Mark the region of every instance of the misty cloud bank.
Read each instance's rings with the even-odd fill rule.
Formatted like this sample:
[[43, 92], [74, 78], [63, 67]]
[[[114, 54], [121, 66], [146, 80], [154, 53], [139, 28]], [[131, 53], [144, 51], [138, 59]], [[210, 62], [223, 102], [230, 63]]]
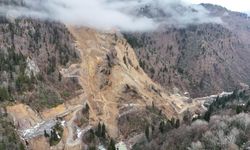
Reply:
[[[210, 17], [208, 11], [200, 5], [192, 5], [182, 0], [21, 0], [1, 0], [0, 13], [5, 14], [9, 16], [18, 17], [22, 16], [39, 18], [44, 19], [50, 19], [63, 22], [63, 23], [92, 27], [100, 29], [106, 29], [117, 28], [124, 31], [142, 31], [156, 29], [160, 24], [184, 26], [190, 24], [194, 24], [214, 22], [219, 23], [221, 22], [220, 18]], [[1, 1], [10, 1], [5, 3]]]

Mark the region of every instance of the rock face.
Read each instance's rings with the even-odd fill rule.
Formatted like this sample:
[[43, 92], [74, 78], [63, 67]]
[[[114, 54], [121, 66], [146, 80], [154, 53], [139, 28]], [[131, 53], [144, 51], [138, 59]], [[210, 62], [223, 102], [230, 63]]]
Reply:
[[249, 29], [250, 23], [248, 18], [245, 14], [229, 11], [222, 7], [205, 4], [203, 4], [211, 13], [212, 16], [219, 17], [223, 20], [223, 24], [210, 24], [190, 25], [184, 28], [162, 27], [153, 32], [126, 34], [126, 38], [135, 50], [139, 59], [140, 65], [153, 80], [159, 83], [167, 89], [172, 89], [176, 87], [182, 92], [189, 92], [193, 98], [194, 97], [204, 96], [223, 91], [231, 91], [239, 86], [241, 82], [249, 84], [250, 79], [249, 76], [249, 58], [250, 54], [249, 47]]

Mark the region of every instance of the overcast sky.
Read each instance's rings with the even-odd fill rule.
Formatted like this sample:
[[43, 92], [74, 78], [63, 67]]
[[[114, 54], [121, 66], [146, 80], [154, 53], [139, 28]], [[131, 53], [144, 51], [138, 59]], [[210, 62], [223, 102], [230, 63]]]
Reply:
[[191, 2], [196, 4], [203, 3], [210, 3], [220, 5], [225, 7], [229, 9], [234, 11], [247, 12], [249, 15], [250, 9], [250, 0], [187, 0], [185, 1]]
[[[0, 6], [0, 14], [8, 13], [8, 16], [26, 16], [40, 18], [50, 19], [63, 22], [63, 23], [68, 24], [78, 25], [91, 27], [101, 29], [103, 30], [115, 28], [126, 31], [140, 31], [153, 30], [163, 23], [168, 25], [185, 26], [190, 24], [213, 23], [222, 23], [221, 18], [209, 16], [209, 12], [201, 6], [191, 4], [210, 3], [221, 5], [235, 11], [247, 12], [250, 7], [250, 0], [24, 0], [28, 7], [16, 6]], [[141, 8], [145, 8], [146, 4], [152, 7], [149, 12], [155, 16], [159, 16], [157, 10], [159, 9], [166, 14], [166, 18], [162, 19], [149, 17], [150, 16], [144, 15], [138, 16], [137, 13]]]

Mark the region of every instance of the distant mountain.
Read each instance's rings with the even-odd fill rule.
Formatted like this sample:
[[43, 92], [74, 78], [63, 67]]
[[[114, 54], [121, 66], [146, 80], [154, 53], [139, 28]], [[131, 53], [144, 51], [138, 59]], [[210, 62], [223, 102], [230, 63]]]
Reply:
[[220, 17], [223, 22], [220, 24], [214, 23], [188, 24], [187, 27], [175, 27], [163, 26], [152, 32], [138, 33], [126, 33], [125, 36], [135, 50], [140, 62], [141, 66], [151, 78], [163, 86], [168, 89], [178, 88], [182, 93], [189, 92], [192, 97], [197, 97], [217, 93], [223, 91], [231, 91], [244, 83], [249, 84], [250, 82], [250, 65], [249, 60], [250, 56], [249, 43], [250, 24], [249, 17], [245, 14], [231, 11], [219, 6], [207, 4], [202, 4], [209, 12], [209, 17]]

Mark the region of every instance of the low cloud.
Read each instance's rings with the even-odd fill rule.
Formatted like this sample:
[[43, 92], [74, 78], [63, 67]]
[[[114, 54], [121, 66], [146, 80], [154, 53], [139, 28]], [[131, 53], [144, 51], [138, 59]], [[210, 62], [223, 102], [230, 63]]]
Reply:
[[154, 29], [163, 24], [170, 25], [178, 25], [184, 26], [190, 24], [195, 24], [213, 22], [219, 23], [221, 22], [220, 18], [210, 17], [208, 11], [200, 5], [192, 5], [182, 0], [23, 0], [21, 3], [20, 0], [11, 0], [14, 1], [18, 1], [18, 3], [14, 3], [3, 4], [0, 8], [0, 13], [16, 17], [23, 16], [34, 17], [44, 19], [50, 19], [63, 22], [63, 23], [102, 29], [102, 30], [116, 28], [125, 31], [145, 31]]

